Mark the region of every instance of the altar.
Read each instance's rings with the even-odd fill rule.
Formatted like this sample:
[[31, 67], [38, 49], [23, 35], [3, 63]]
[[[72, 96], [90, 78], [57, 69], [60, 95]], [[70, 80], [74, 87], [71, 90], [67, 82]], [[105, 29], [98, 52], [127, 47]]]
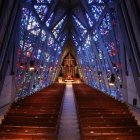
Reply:
[[76, 60], [73, 55], [69, 52], [64, 58], [62, 62], [60, 72], [58, 81], [62, 83], [64, 82], [68, 83], [69, 82], [73, 83], [78, 81], [80, 77], [79, 76], [79, 72]]
[[74, 82], [73, 77], [72, 79], [71, 75], [67, 75], [69, 76], [65, 79], [65, 82]]

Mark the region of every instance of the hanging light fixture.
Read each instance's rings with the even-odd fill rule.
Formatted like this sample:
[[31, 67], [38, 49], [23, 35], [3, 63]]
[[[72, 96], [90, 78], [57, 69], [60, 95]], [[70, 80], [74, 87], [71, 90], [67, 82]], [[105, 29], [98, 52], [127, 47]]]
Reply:
[[100, 84], [102, 81], [102, 79], [99, 79]]
[[20, 68], [24, 68], [24, 65], [21, 61], [20, 66]]
[[26, 54], [28, 58], [29, 56], [30, 58], [31, 53], [29, 50]]
[[40, 67], [43, 68], [44, 68], [44, 66], [43, 62], [42, 62]]
[[109, 84], [110, 86], [114, 86], [115, 84], [115, 75], [113, 74], [111, 74], [111, 76]]
[[102, 74], [102, 72], [100, 70], [98, 73], [98, 76], [101, 76]]
[[34, 61], [32, 60], [31, 59], [30, 64], [29, 70], [32, 71], [35, 69], [34, 65]]
[[114, 70], [115, 69], [117, 68], [117, 67], [115, 63], [113, 65]]

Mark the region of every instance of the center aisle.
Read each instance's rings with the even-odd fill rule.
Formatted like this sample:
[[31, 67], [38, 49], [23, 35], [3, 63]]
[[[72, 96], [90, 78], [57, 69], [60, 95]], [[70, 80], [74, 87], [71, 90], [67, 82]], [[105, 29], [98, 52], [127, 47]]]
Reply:
[[72, 84], [67, 84], [66, 87], [66, 89], [64, 97], [62, 113], [60, 122], [60, 126], [59, 131], [58, 140], [80, 140], [79, 126], [78, 123], [76, 110], [74, 98], [74, 94]]

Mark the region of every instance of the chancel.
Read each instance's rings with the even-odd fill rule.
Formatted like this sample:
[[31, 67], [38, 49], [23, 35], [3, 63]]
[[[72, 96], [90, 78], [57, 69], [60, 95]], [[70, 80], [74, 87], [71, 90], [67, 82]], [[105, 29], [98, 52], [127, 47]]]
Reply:
[[140, 140], [140, 40], [140, 0], [0, 0], [0, 140]]
[[63, 77], [65, 80], [66, 81], [73, 81], [76, 77], [77, 72], [78, 72], [77, 68], [76, 61], [73, 56], [69, 53], [65, 56], [65, 57], [62, 64], [62, 73]]

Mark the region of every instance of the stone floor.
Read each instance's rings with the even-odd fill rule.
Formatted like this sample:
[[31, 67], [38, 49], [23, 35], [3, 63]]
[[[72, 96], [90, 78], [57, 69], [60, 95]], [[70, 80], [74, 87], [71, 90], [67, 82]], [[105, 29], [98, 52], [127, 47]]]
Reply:
[[64, 97], [62, 113], [60, 122], [60, 126], [59, 131], [58, 140], [80, 140], [79, 126], [78, 123], [75, 104], [74, 98], [74, 94], [73, 91], [72, 84], [67, 84], [66, 87], [66, 89]]

